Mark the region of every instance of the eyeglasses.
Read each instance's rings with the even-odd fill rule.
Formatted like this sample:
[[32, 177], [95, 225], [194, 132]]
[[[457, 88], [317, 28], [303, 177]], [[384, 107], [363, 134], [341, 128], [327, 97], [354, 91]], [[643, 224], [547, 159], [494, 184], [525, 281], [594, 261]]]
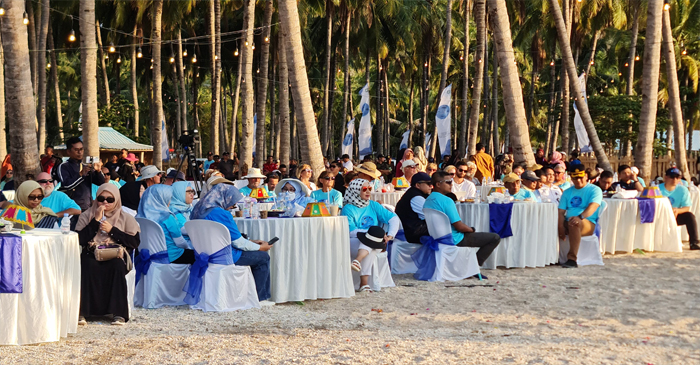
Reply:
[[307, 172], [311, 173], [314, 171], [310, 169], [306, 169], [304, 170], [303, 171], [303, 172]]
[[455, 175], [454, 171], [453, 173], [445, 173], [450, 176], [454, 176]]
[[466, 173], [469, 171], [467, 170], [459, 169], [459, 172]]
[[445, 180], [441, 182], [444, 183], [451, 185], [453, 182], [453, 180], [449, 179], [451, 180]]
[[42, 180], [37, 180], [37, 183], [42, 184], [53, 183], [53, 180], [48, 180], [44, 179]]
[[363, 193], [365, 191], [372, 191], [372, 187], [370, 186], [363, 186], [362, 189]]
[[187, 195], [188, 194], [190, 194], [194, 195], [195, 193], [195, 191], [190, 189], [186, 190]]
[[28, 198], [29, 201], [34, 201], [36, 200], [40, 201], [44, 199], [44, 195], [29, 195]]
[[101, 203], [105, 202], [110, 203], [110, 204], [115, 202], [115, 198], [114, 197], [110, 197], [98, 196], [95, 200]]

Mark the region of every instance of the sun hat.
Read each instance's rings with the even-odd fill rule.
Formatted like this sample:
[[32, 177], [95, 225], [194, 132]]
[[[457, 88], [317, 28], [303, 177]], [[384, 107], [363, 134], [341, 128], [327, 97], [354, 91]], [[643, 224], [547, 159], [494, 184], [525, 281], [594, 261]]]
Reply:
[[402, 165], [401, 169], [403, 170], [408, 167], [414, 166], [418, 165], [412, 160], [407, 160], [403, 162]]
[[365, 232], [361, 232], [357, 233], [357, 238], [364, 244], [369, 247], [373, 249], [384, 249], [386, 246], [384, 241], [385, 231], [379, 226], [372, 226]]
[[249, 168], [248, 170], [248, 174], [242, 177], [242, 179], [246, 179], [259, 178], [264, 179], [267, 177], [266, 176], [262, 174], [259, 168]]
[[141, 175], [138, 180], [144, 180], [152, 178], [159, 174], [163, 172], [163, 171], [158, 169], [155, 165], [149, 165], [142, 168], [141, 167], [140, 173]]
[[128, 153], [126, 158], [124, 158], [128, 161], [133, 162], [139, 161], [139, 158], [136, 157], [134, 153]]
[[166, 178], [171, 178], [176, 180], [185, 181], [186, 181], [186, 177], [184, 173], [175, 169], [171, 169], [166, 176]]
[[276, 195], [280, 196], [282, 189], [288, 182], [292, 182], [292, 184], [295, 188], [295, 189], [299, 186], [304, 194], [305, 196], [309, 196], [311, 192], [309, 188], [299, 180], [297, 179], [290, 178], [286, 178], [279, 181], [274, 190]]
[[355, 171], [359, 173], [364, 173], [374, 178], [375, 179], [380, 178], [381, 174], [377, 169], [376, 165], [372, 162], [367, 161], [369, 162], [364, 162], [360, 165], [354, 168]]

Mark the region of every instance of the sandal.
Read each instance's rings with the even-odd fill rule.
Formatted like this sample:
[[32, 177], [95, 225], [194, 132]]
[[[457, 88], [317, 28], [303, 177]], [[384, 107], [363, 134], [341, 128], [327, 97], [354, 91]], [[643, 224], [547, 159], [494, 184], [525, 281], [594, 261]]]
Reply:
[[360, 272], [362, 268], [360, 262], [357, 260], [353, 260], [351, 266], [352, 270], [359, 272]]
[[373, 292], [369, 285], [365, 285], [361, 287], [360, 287], [358, 291], [359, 292]]

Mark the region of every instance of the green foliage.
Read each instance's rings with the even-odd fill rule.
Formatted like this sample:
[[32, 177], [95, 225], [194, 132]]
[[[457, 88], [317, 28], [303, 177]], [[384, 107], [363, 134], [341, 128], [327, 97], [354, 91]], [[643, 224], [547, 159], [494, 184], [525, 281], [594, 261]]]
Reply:
[[134, 118], [134, 113], [135, 109], [133, 104], [127, 99], [120, 95], [118, 95], [111, 99], [111, 106], [109, 109], [103, 106], [98, 109], [99, 123], [100, 126], [109, 126], [111, 127], [120, 133], [137, 142], [146, 144], [150, 144], [150, 138], [143, 135], [136, 137], [133, 128]]

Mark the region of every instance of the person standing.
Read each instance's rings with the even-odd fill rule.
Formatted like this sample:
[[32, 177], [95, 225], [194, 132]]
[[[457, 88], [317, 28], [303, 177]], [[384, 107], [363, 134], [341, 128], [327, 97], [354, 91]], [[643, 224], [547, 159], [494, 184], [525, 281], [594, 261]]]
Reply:
[[476, 164], [477, 170], [475, 174], [475, 178], [481, 181], [485, 178], [493, 178], [494, 174], [494, 165], [492, 157], [485, 152], [485, 146], [481, 143], [477, 143], [476, 147], [477, 153], [470, 157], [470, 160]]
[[54, 155], [54, 150], [52, 146], [47, 146], [45, 150], [45, 156], [41, 160], [41, 165], [42, 171], [51, 174], [54, 167], [59, 165], [62, 163], [62, 159], [59, 157]]
[[82, 162], [84, 151], [83, 142], [77, 137], [71, 137], [66, 142], [66, 150], [70, 158], [58, 166], [58, 176], [61, 183], [61, 190], [74, 200], [83, 212], [87, 210], [92, 204], [92, 184], [99, 185], [104, 184], [105, 180], [101, 170], [103, 164], [99, 161], [89, 164], [83, 164]]
[[235, 180], [234, 171], [234, 161], [230, 159], [230, 155], [229, 152], [224, 152], [222, 156], [222, 160], [218, 163], [218, 170], [223, 174], [225, 178], [232, 181]]
[[214, 164], [213, 155], [213, 154], [210, 150], [207, 154], [207, 159], [204, 161], [203, 166], [203, 171], [206, 172], [210, 167], [213, 162]]

